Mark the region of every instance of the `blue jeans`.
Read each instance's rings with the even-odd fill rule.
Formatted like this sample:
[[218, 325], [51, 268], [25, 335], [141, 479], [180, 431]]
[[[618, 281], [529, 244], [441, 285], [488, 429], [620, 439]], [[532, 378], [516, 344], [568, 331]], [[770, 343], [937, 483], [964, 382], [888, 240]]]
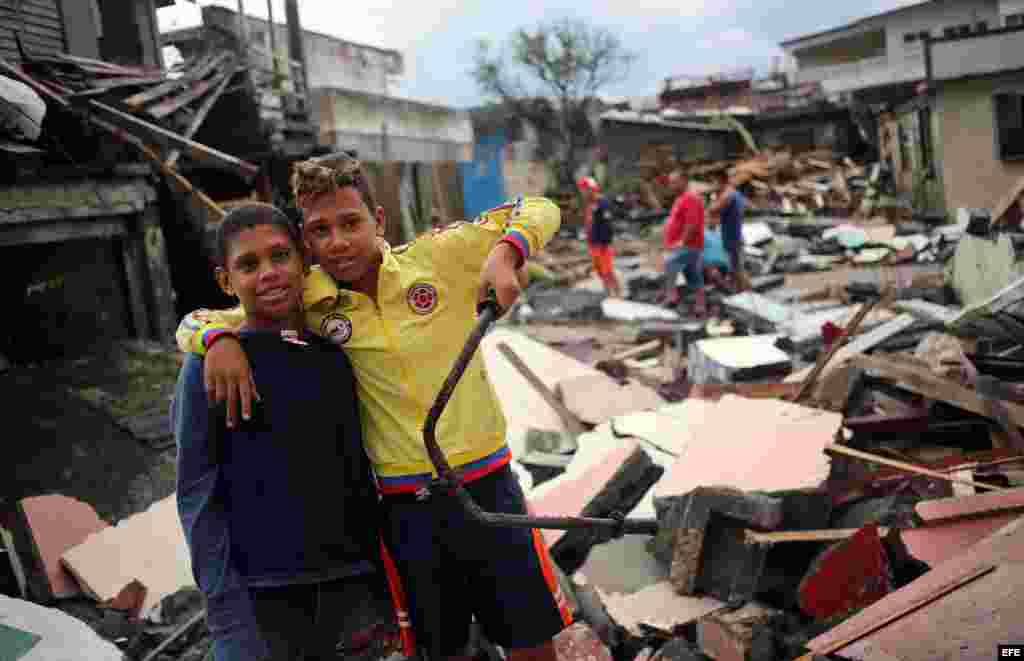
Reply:
[[703, 256], [702, 252], [686, 248], [682, 248], [670, 252], [665, 259], [665, 268], [666, 284], [668, 289], [674, 289], [677, 276], [680, 272], [684, 273], [689, 288], [700, 289], [704, 288], [703, 263]]

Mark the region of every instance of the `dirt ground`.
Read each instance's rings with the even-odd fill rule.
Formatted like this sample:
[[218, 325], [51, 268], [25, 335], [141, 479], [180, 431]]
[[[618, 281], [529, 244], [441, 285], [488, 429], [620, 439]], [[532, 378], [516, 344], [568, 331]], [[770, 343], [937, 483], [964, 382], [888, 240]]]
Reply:
[[172, 348], [134, 342], [119, 345], [89, 357], [31, 367], [14, 367], [0, 375], [0, 396], [3, 402], [5, 429], [0, 475], [0, 507], [7, 508], [24, 496], [58, 493], [86, 501], [111, 523], [142, 510], [174, 491], [175, 453], [173, 446], [162, 450], [168, 443], [146, 444], [115, 423], [118, 417], [144, 411], [166, 411], [178, 368], [176, 352]]

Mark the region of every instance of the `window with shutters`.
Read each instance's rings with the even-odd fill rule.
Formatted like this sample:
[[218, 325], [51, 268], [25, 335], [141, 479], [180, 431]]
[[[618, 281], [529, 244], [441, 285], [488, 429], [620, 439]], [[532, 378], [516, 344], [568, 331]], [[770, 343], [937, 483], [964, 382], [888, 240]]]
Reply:
[[1018, 92], [997, 93], [994, 97], [995, 124], [996, 156], [1002, 160], [1024, 160], [1024, 93]]

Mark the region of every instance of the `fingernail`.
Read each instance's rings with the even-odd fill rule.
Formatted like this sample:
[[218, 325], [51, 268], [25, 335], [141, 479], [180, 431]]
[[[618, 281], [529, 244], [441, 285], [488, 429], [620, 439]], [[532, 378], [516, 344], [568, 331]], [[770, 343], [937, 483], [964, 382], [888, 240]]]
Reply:
[[248, 414], [243, 414], [243, 419], [247, 421], [250, 419], [250, 415]]

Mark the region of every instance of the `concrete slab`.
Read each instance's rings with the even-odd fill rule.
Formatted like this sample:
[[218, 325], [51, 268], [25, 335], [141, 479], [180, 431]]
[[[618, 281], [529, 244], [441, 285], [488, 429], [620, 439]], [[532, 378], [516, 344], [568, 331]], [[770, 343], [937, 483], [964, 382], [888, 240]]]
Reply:
[[642, 634], [641, 624], [672, 632], [677, 627], [693, 622], [725, 606], [723, 602], [710, 597], [699, 597], [678, 595], [668, 581], [663, 581], [631, 594], [601, 593], [607, 611], [614, 621], [635, 635]]
[[146, 614], [165, 597], [194, 584], [188, 549], [178, 516], [175, 495], [156, 503], [146, 511], [121, 521], [115, 526], [94, 534], [83, 543], [63, 553], [62, 563], [76, 578], [86, 593], [101, 603], [116, 602], [141, 584], [146, 593], [139, 612]]
[[580, 571], [586, 576], [589, 583], [608, 593], [617, 593], [630, 594], [654, 584], [668, 579], [668, 572], [647, 550], [648, 536], [628, 535], [621, 538], [593, 547]]
[[19, 517], [30, 533], [32, 545], [31, 554], [41, 565], [45, 578], [45, 585], [30, 578], [32, 593], [42, 590], [40, 596], [44, 601], [78, 596], [83, 592], [74, 578], [61, 565], [60, 558], [68, 550], [82, 543], [92, 534], [110, 527], [108, 523], [102, 520], [89, 504], [67, 496], [53, 494], [22, 499], [18, 504]]
[[622, 299], [609, 298], [602, 301], [601, 305], [602, 311], [605, 317], [619, 321], [633, 322], [658, 320], [671, 321], [676, 321], [680, 319], [679, 314], [660, 306], [630, 301]]
[[701, 340], [690, 345], [687, 358], [687, 378], [694, 384], [724, 384], [740, 381], [751, 380], [760, 376], [776, 374], [782, 375], [792, 367], [792, 361], [789, 355], [775, 346], [775, 342], [779, 339], [779, 335], [754, 335], [756, 336], [733, 337]]
[[508, 440], [514, 456], [522, 454], [527, 433], [532, 429], [552, 431], [563, 431], [563, 425], [557, 413], [530, 384], [497, 348], [500, 343], [507, 343], [549, 389], [553, 390], [560, 380], [580, 376], [595, 376], [603, 373], [520, 333], [500, 327], [488, 334], [481, 343], [480, 349], [490, 382], [497, 395], [506, 419]]
[[655, 497], [682, 495], [704, 485], [727, 486], [746, 491], [782, 491], [795, 489], [816, 488], [828, 478], [829, 460], [822, 450], [832, 441], [842, 422], [842, 415], [780, 401], [764, 399], [749, 399], [727, 394], [703, 416], [685, 453], [669, 470], [655, 488]]
[[[538, 516], [578, 516], [586, 506], [612, 479], [623, 464], [638, 451], [642, 451], [638, 442], [627, 442], [592, 456], [589, 460], [588, 465], [572, 463], [564, 474], [535, 488], [530, 495], [530, 506]], [[550, 548], [565, 535], [566, 531], [545, 529], [543, 535]], [[581, 449], [587, 441], [581, 439]]]
[[635, 381], [620, 384], [605, 374], [594, 375], [573, 377], [559, 381], [556, 392], [560, 394], [567, 408], [583, 422], [592, 425], [598, 425], [608, 421], [617, 416], [634, 412], [659, 408], [667, 402], [653, 389]]

